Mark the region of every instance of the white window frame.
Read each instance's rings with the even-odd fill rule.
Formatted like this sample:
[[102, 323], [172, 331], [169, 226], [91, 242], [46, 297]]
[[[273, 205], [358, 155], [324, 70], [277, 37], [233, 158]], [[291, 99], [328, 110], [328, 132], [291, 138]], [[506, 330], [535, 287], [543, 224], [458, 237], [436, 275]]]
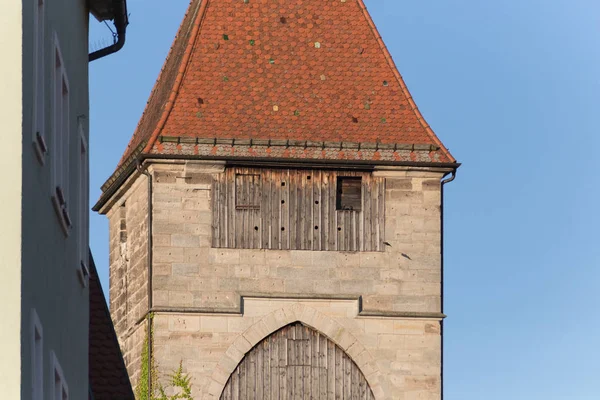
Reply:
[[51, 173], [52, 177], [51, 182], [51, 198], [61, 226], [65, 236], [68, 236], [72, 226], [72, 221], [69, 213], [68, 204], [69, 195], [70, 129], [70, 94], [68, 78], [58, 39], [57, 33], [54, 34], [53, 75], [53, 92], [52, 96], [53, 104], [52, 108], [53, 118], [52, 124], [53, 128], [52, 143], [52, 151], [50, 155], [52, 169]]
[[43, 377], [44, 373], [43, 362], [43, 328], [37, 313], [35, 309], [31, 309], [31, 349], [32, 373], [31, 378], [32, 388], [32, 400], [43, 400]]
[[88, 209], [89, 205], [89, 158], [88, 145], [85, 134], [84, 123], [85, 117], [82, 116], [78, 118], [78, 127], [80, 144], [79, 149], [79, 165], [78, 172], [79, 176], [78, 205], [78, 221], [77, 225], [78, 235], [78, 240], [80, 265], [78, 267], [78, 273], [80, 281], [83, 287], [89, 286], [89, 247], [88, 243], [89, 237], [89, 213]]
[[34, 42], [33, 67], [33, 98], [32, 141], [34, 150], [39, 162], [43, 165], [48, 151], [46, 136], [45, 113], [45, 46], [46, 42], [45, 37], [45, 0], [33, 0], [34, 15], [33, 28]]
[[68, 400], [69, 397], [68, 392], [68, 386], [62, 369], [54, 352], [52, 352], [52, 379], [53, 385], [52, 396], [52, 400]]

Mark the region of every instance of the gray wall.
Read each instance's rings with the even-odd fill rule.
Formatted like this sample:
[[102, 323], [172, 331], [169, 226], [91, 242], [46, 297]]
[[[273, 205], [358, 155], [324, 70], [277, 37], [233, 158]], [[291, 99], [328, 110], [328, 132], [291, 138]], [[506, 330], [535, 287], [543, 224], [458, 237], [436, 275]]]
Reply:
[[[75, 228], [66, 238], [60, 226], [51, 201], [50, 166], [49, 160], [42, 166], [37, 159], [32, 144], [33, 92], [33, 42], [32, 29], [34, 0], [28, 0], [23, 3], [23, 148], [22, 167], [23, 171], [22, 234], [22, 320], [21, 324], [22, 350], [22, 399], [31, 399], [31, 364], [30, 331], [31, 309], [35, 308], [43, 326], [44, 342], [44, 391], [48, 399], [53, 386], [51, 350], [55, 354], [63, 370], [68, 386], [70, 399], [86, 399], [88, 390], [88, 289], [81, 286], [77, 273], [79, 262], [79, 239]], [[89, 113], [88, 88], [88, 12], [85, 0], [54, 0], [46, 2], [45, 45], [46, 87], [45, 116], [48, 147], [52, 148], [51, 138], [52, 112], [51, 102], [54, 55], [54, 33], [57, 35], [68, 76], [70, 91], [70, 142], [69, 155], [71, 159], [69, 180], [71, 187], [67, 201], [74, 226], [79, 225], [77, 205], [79, 148], [80, 144], [77, 116], [86, 116], [83, 123], [86, 136], [88, 129], [87, 117]]]

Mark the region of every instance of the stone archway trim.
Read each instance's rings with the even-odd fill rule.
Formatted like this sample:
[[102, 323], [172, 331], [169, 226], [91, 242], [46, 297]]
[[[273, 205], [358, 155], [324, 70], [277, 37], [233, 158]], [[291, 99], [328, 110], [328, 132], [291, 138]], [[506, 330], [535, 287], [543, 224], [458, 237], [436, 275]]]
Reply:
[[205, 399], [218, 400], [231, 374], [249, 351], [269, 335], [290, 324], [298, 321], [312, 327], [326, 336], [345, 351], [363, 373], [373, 392], [375, 399], [383, 400], [383, 392], [380, 382], [380, 372], [373, 357], [351, 332], [335, 320], [313, 308], [300, 303], [296, 303], [280, 308], [266, 315], [256, 322], [240, 335], [228, 349], [223, 357], [219, 362], [212, 375], [211, 380], [206, 389]]

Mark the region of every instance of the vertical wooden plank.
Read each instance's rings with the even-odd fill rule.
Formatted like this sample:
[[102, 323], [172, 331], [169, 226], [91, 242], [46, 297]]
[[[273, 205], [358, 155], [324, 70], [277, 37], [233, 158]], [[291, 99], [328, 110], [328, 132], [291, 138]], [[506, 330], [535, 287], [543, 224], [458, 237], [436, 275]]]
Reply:
[[303, 201], [304, 198], [302, 194], [304, 189], [301, 171], [295, 171], [296, 187], [296, 210], [297, 214], [296, 221], [296, 236], [297, 250], [302, 250], [304, 241], [303, 232], [303, 221], [302, 219]]
[[226, 168], [222, 176], [222, 199], [224, 203], [224, 219], [223, 223], [224, 227], [224, 234], [222, 238], [223, 247], [229, 248], [229, 230], [230, 208], [228, 202], [228, 176], [229, 172]]
[[240, 399], [240, 395], [239, 374], [239, 366], [234, 372], [232, 375], [231, 394], [231, 399], [234, 400], [238, 400]]
[[365, 199], [365, 193], [366, 183], [364, 176], [362, 181], [361, 196], [361, 210], [358, 216], [358, 251], [365, 251], [365, 231], [364, 227], [365, 215], [365, 206], [366, 208]]
[[341, 227], [338, 220], [338, 213], [336, 209], [337, 189], [337, 173], [331, 172], [330, 176], [331, 178], [331, 189], [329, 194], [330, 210], [330, 215], [332, 219], [331, 223], [330, 238], [330, 250], [341, 251], [342, 249], [339, 245], [338, 237]]
[[271, 182], [271, 207], [272, 211], [271, 216], [272, 229], [271, 244], [271, 249], [280, 249], [281, 225], [279, 217], [280, 215], [280, 192], [277, 187], [276, 183], [277, 179], [276, 175], [273, 170], [269, 170], [269, 174]]
[[279, 398], [285, 398], [286, 395], [288, 395], [288, 377], [287, 346], [287, 334], [290, 329], [286, 328], [281, 331], [279, 339], [279, 371], [280, 375], [279, 380], [280, 383]]
[[303, 212], [304, 220], [304, 232], [305, 244], [304, 246], [305, 250], [312, 250], [313, 244], [313, 233], [314, 225], [312, 224], [313, 200], [312, 201], [313, 193], [313, 186], [314, 180], [313, 172], [314, 171], [310, 170], [303, 173], [305, 183], [303, 196], [304, 202]]
[[378, 230], [379, 216], [378, 197], [379, 193], [376, 181], [372, 181], [372, 186], [370, 191], [371, 197], [371, 206], [372, 212], [371, 219], [371, 229], [372, 233], [371, 238], [371, 251], [377, 251]]
[[367, 400], [367, 385], [366, 380], [362, 374], [362, 373], [358, 375], [360, 375], [359, 386], [359, 397], [357, 397], [361, 400]]
[[304, 189], [302, 175], [301, 171], [295, 170], [296, 186], [296, 208], [297, 212], [296, 223], [296, 230], [297, 234], [296, 239], [297, 245], [296, 250], [302, 250], [304, 241], [303, 232], [303, 221], [302, 217], [303, 211], [303, 202], [304, 198], [302, 194]]
[[226, 247], [227, 227], [226, 187], [225, 181], [225, 172], [218, 174], [219, 190], [219, 206], [220, 224], [221, 224], [220, 228], [219, 247]]
[[[247, 248], [248, 244], [247, 242], [248, 238], [248, 222], [250, 210], [248, 209], [245, 209], [236, 211], [236, 236], [237, 248]], [[248, 169], [244, 168], [240, 172], [245, 175], [236, 183], [236, 196], [240, 194], [240, 199], [236, 198], [236, 206], [238, 204], [249, 205], [250, 180], [248, 174]]]
[[342, 353], [337, 346], [335, 349], [335, 400], [339, 400], [343, 399], [343, 384], [344, 374], [342, 358]]
[[378, 234], [377, 251], [384, 251], [384, 246], [383, 244], [385, 236], [385, 179], [381, 178], [375, 178], [378, 180], [379, 192], [379, 223]]
[[280, 218], [282, 222], [282, 226], [285, 226], [286, 231], [282, 232], [281, 245], [281, 249], [287, 250], [290, 249], [290, 206], [288, 176], [289, 173], [288, 170], [279, 170], [278, 173], [278, 177], [277, 186], [281, 194], [281, 209]]
[[304, 349], [302, 345], [302, 332], [300, 323], [293, 326], [294, 332], [294, 339], [293, 348], [295, 352], [293, 357], [294, 373], [294, 390], [293, 397], [290, 397], [290, 399], [298, 400], [302, 400], [303, 382], [303, 351]]
[[270, 346], [271, 338], [269, 337], [263, 342], [262, 346], [260, 366], [261, 372], [258, 379], [262, 379], [262, 388], [257, 395], [257, 397], [259, 393], [265, 400], [269, 400], [271, 395], [270, 370]]
[[362, 211], [355, 211], [353, 217], [353, 226], [354, 224], [353, 231], [353, 250], [356, 251], [360, 251], [361, 241], [362, 243], [361, 236], [361, 229]]
[[363, 200], [363, 243], [362, 247], [364, 251], [372, 251], [372, 244], [371, 240], [373, 231], [372, 228], [372, 211], [371, 190], [372, 180], [370, 177], [365, 179], [365, 181], [363, 184], [363, 194], [362, 192]]
[[220, 204], [221, 194], [223, 190], [221, 180], [221, 176], [224, 174], [219, 174], [214, 177], [214, 184], [215, 190], [213, 193], [214, 204], [213, 207], [213, 212], [217, 219], [216, 223], [217, 227], [216, 237], [213, 240], [213, 247], [222, 247], [222, 240], [224, 224], [223, 223], [224, 221], [222, 211], [222, 204]]
[[265, 169], [266, 170], [262, 170], [262, 199], [261, 212], [262, 230], [261, 234], [262, 238], [262, 249], [272, 249], [272, 220], [271, 216], [272, 212], [271, 187], [272, 183], [269, 171]]
[[260, 170], [255, 170], [255, 175], [253, 175], [253, 190], [252, 194], [253, 200], [253, 204], [257, 204], [258, 208], [252, 210], [250, 217], [250, 226], [251, 246], [252, 249], [256, 249], [260, 248], [260, 240], [261, 236], [260, 231], [260, 208], [262, 204], [261, 197], [261, 179]]
[[219, 184], [218, 177], [213, 177], [211, 195], [212, 232], [212, 240], [211, 238], [212, 247], [218, 247], [219, 241], [220, 216], [218, 210], [219, 188], [220, 190]]
[[269, 356], [270, 360], [270, 373], [271, 395], [271, 399], [275, 400], [279, 399], [280, 377], [279, 350], [279, 345], [280, 341], [281, 331], [279, 331], [271, 336], [270, 345], [270, 352]]
[[344, 215], [345, 217], [345, 211], [341, 210], [337, 211], [336, 212], [336, 216], [338, 229], [337, 232], [337, 251], [345, 251], [347, 250], [345, 246], [345, 223], [344, 225], [345, 220]]
[[344, 391], [344, 399], [350, 400], [352, 397], [352, 385], [351, 381], [352, 375], [352, 362], [348, 356], [345, 354], [343, 355], [344, 375], [343, 383]]
[[299, 235], [298, 233], [299, 249], [302, 250], [307, 250], [306, 243], [307, 243], [306, 236], [306, 223], [305, 204], [307, 199], [305, 195], [307, 188], [306, 176], [304, 171], [297, 171], [298, 187], [299, 187], [297, 200], [298, 202], [298, 213]]
[[294, 399], [295, 377], [295, 367], [296, 357], [295, 344], [293, 340], [295, 339], [295, 328], [292, 324], [287, 330], [287, 362], [286, 366], [287, 374], [287, 399], [292, 400]]
[[316, 170], [312, 172], [313, 179], [312, 212], [312, 226], [311, 228], [313, 233], [312, 250], [315, 251], [322, 251], [321, 238], [321, 231], [323, 227], [321, 219], [321, 202], [322, 180], [322, 172]]
[[232, 168], [227, 171], [226, 183], [227, 189], [227, 196], [228, 218], [228, 248], [236, 248], [235, 235], [235, 212], [236, 214], [235, 205], [235, 170], [236, 169]]
[[310, 341], [311, 351], [311, 378], [310, 391], [308, 399], [312, 400], [320, 398], [319, 387], [319, 383], [321, 367], [320, 368], [321, 360], [319, 354], [319, 333], [313, 330], [309, 330]]
[[248, 398], [255, 398], [256, 384], [256, 351], [252, 351], [248, 353], [246, 361], [247, 370], [246, 379], [246, 394]]
[[288, 178], [287, 187], [289, 207], [289, 250], [298, 250], [297, 241], [298, 217], [299, 215], [297, 207], [297, 195], [296, 172], [295, 170], [287, 170]]
[[285, 182], [285, 186], [283, 187], [286, 199], [287, 206], [287, 210], [286, 220], [288, 228], [286, 237], [287, 243], [286, 250], [294, 249], [293, 242], [292, 238], [294, 230], [296, 216], [293, 207], [291, 188], [290, 181], [290, 170], [288, 169], [283, 171], [283, 178], [282, 182]]
[[327, 389], [328, 385], [327, 360], [328, 351], [327, 344], [327, 339], [322, 335], [318, 333], [319, 351], [319, 390], [317, 394], [317, 399], [328, 399]]
[[345, 235], [344, 237], [346, 250], [348, 251], [352, 251], [352, 245], [353, 225], [352, 220], [353, 222], [354, 211], [347, 211], [345, 214], [345, 220], [344, 225], [345, 223], [345, 229], [344, 231]]
[[240, 371], [240, 378], [239, 376], [240, 384], [239, 383], [240, 388], [239, 392], [240, 394], [240, 400], [247, 399], [247, 363], [243, 362], [239, 365]]
[[311, 362], [312, 358], [311, 333], [307, 327], [300, 325], [302, 329], [304, 350], [303, 351], [304, 358], [302, 393], [302, 400], [310, 400], [311, 388], [312, 381], [311, 374], [312, 364]]
[[351, 383], [352, 387], [351, 394], [351, 399], [356, 400], [360, 399], [359, 394], [359, 386], [360, 374], [357, 366], [353, 363], [352, 362], [351, 369], [352, 374], [351, 379]]
[[335, 400], [335, 347], [333, 343], [328, 340], [327, 343], [327, 400]]
[[323, 171], [321, 175], [322, 177], [322, 184], [320, 206], [321, 204], [321, 220], [322, 226], [320, 230], [321, 238], [321, 244], [322, 250], [330, 250], [329, 245], [329, 232], [330, 228], [329, 226], [330, 222], [329, 213], [329, 200], [330, 183], [329, 174], [327, 171]]

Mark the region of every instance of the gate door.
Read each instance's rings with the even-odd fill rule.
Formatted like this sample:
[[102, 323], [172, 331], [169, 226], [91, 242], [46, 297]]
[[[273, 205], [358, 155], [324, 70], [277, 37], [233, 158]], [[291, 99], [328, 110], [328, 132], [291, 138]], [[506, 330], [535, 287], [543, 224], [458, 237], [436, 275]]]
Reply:
[[326, 337], [313, 329], [298, 322], [287, 326], [267, 337], [247, 354], [230, 377], [220, 398], [222, 400], [292, 400], [296, 399], [323, 400], [375, 400], [372, 392], [363, 374], [356, 365], [342, 349]]

